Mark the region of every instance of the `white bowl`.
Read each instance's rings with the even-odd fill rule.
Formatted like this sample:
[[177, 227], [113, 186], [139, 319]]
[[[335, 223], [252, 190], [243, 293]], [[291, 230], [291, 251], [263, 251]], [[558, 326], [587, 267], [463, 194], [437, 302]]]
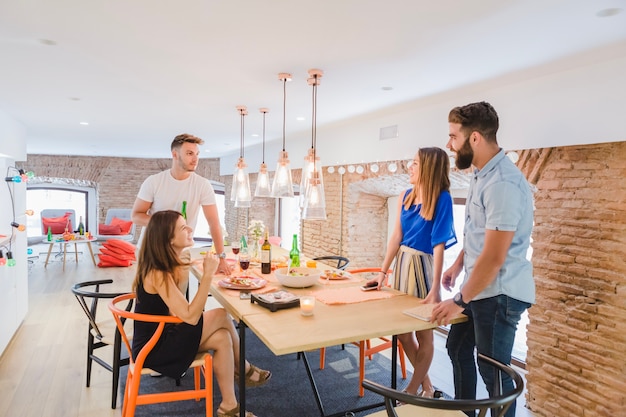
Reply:
[[294, 288], [303, 288], [312, 286], [317, 282], [322, 272], [323, 271], [317, 269], [304, 267], [292, 267], [289, 271], [297, 275], [292, 275], [287, 273], [287, 268], [279, 268], [274, 271], [276, 277], [283, 286]]

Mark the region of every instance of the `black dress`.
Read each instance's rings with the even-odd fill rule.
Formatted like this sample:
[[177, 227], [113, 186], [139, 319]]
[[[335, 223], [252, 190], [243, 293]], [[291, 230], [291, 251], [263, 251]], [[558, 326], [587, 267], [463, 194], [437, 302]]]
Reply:
[[[203, 323], [203, 315], [199, 321], [195, 326], [184, 323], [177, 324], [167, 323], [159, 340], [145, 360], [144, 366], [176, 379], [186, 372], [198, 352], [201, 338]], [[142, 284], [137, 287], [137, 296], [135, 312], [153, 315], [170, 315], [168, 307], [159, 295], [147, 293], [144, 289]], [[134, 359], [154, 333], [158, 325], [157, 323], [151, 323], [135, 321], [132, 345]]]

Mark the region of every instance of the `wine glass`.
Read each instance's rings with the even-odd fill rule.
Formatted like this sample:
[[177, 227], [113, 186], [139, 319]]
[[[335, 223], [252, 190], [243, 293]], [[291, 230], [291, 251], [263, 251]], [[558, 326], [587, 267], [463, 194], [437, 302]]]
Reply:
[[239, 256], [239, 264], [242, 271], [246, 271], [249, 268], [250, 264], [250, 255], [247, 253], [240, 253]]
[[231, 246], [232, 251], [234, 255], [237, 255], [239, 253], [240, 249], [240, 243], [236, 242], [238, 243], [232, 243]]

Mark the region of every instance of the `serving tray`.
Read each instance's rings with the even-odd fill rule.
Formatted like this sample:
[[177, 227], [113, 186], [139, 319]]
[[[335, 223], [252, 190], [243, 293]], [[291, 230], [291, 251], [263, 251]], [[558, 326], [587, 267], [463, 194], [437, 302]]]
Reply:
[[299, 306], [300, 305], [300, 301], [299, 297], [286, 291], [278, 291], [270, 293], [260, 294], [251, 293], [250, 298], [251, 303], [256, 303], [261, 306], [268, 309], [272, 312], [283, 309], [286, 309]]

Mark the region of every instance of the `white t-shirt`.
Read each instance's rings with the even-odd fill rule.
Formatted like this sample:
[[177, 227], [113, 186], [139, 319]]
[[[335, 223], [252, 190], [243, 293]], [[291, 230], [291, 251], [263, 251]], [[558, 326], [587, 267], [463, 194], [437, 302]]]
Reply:
[[[186, 180], [178, 180], [172, 177], [170, 170], [166, 170], [148, 177], [143, 183], [136, 198], [153, 203], [147, 214], [152, 214], [159, 211], [168, 210], [175, 210], [181, 212], [183, 201], [187, 201], [186, 214], [187, 212], [187, 224], [195, 230], [198, 216], [202, 206], [209, 205], [216, 205], [216, 200], [214, 190], [209, 180], [193, 172]], [[141, 241], [143, 236], [143, 227], [142, 229], [142, 235], [139, 241]]]

